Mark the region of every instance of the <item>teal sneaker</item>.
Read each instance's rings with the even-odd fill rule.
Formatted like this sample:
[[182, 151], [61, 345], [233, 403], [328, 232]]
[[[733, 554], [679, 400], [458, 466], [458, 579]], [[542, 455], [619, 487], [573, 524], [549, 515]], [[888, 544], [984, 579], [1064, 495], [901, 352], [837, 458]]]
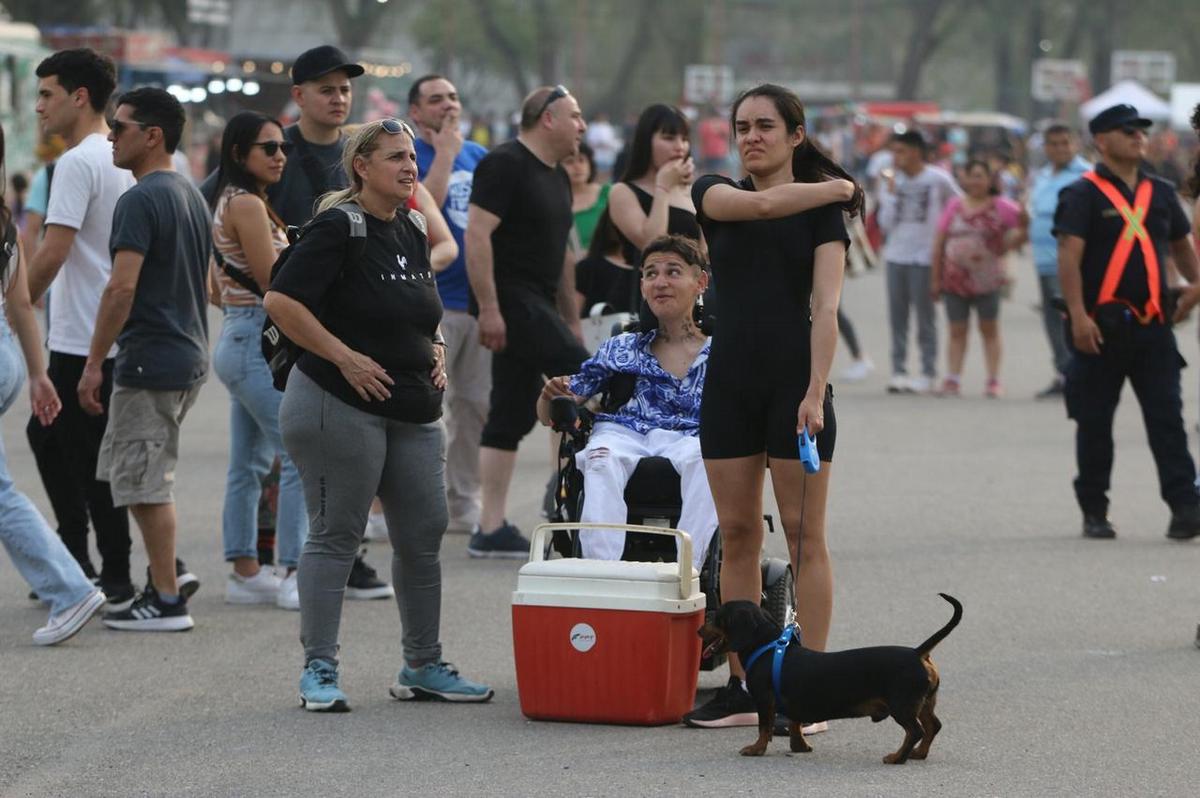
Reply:
[[309, 711], [346, 712], [350, 709], [345, 695], [338, 686], [338, 674], [336, 666], [324, 660], [314, 659], [304, 667], [300, 681], [300, 698], [301, 706]]
[[494, 691], [488, 686], [473, 682], [461, 676], [454, 666], [445, 662], [437, 662], [413, 669], [405, 664], [388, 692], [397, 700], [441, 700], [455, 702], [486, 702], [493, 697]]

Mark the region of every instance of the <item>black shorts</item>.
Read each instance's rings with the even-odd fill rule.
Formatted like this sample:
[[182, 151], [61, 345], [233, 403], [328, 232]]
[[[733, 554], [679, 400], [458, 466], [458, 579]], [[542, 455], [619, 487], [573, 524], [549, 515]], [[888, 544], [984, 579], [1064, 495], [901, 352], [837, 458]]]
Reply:
[[588, 354], [566, 325], [554, 304], [540, 295], [527, 292], [513, 293], [501, 297], [501, 313], [506, 323], [506, 348], [492, 356], [492, 383], [489, 412], [481, 437], [481, 446], [513, 452], [536, 424], [536, 404], [543, 386], [543, 375], [549, 377], [576, 374]]
[[[713, 379], [711, 371], [707, 376], [701, 406], [700, 438], [703, 457], [708, 460], [751, 456], [766, 452], [770, 458], [798, 460], [797, 411], [807, 389], [807, 385], [752, 385], [746, 381]], [[837, 431], [832, 385], [827, 385], [824, 401], [824, 428], [815, 438], [820, 461], [832, 463]]]

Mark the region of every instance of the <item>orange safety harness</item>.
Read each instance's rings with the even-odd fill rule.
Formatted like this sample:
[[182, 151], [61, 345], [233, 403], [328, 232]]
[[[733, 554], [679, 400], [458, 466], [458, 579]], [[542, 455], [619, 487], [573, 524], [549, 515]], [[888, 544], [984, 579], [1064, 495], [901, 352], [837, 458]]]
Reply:
[[[1082, 175], [1101, 191], [1124, 219], [1125, 225], [1109, 259], [1096, 305], [1118, 301], [1128, 305], [1140, 323], [1146, 324], [1154, 319], [1163, 320], [1160, 298], [1160, 269], [1156, 251], [1143, 223], [1149, 211], [1153, 187], [1151, 179], [1142, 179], [1136, 188], [1134, 206], [1130, 205], [1118, 188], [1111, 182], [1092, 170]], [[1115, 293], [1120, 282], [1131, 254], [1135, 240], [1139, 244], [1143, 255], [1148, 280], [1149, 298], [1144, 307], [1144, 311], [1140, 311], [1127, 301], [1116, 297]]]

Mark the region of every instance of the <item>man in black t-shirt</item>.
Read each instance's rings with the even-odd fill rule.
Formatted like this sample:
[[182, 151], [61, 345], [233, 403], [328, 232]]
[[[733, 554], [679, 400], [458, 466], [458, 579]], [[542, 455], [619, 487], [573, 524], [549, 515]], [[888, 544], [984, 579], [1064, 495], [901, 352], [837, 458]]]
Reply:
[[[1065, 375], [1064, 394], [1068, 415], [1077, 422], [1075, 495], [1083, 514], [1083, 536], [1095, 539], [1112, 539], [1116, 533], [1107, 517], [1109, 484], [1114, 451], [1112, 422], [1124, 382], [1128, 378], [1140, 403], [1159, 478], [1161, 495], [1173, 512], [1166, 536], [1173, 539], [1190, 539], [1200, 534], [1200, 498], [1195, 487], [1196, 469], [1190, 454], [1182, 414], [1180, 356], [1170, 324], [1183, 318], [1200, 297], [1200, 269], [1187, 221], [1173, 186], [1139, 169], [1151, 123], [1128, 104], [1105, 109], [1088, 124], [1102, 159], [1095, 169], [1061, 190], [1054, 220], [1060, 281], [1069, 316], [1071, 356]], [[1180, 273], [1192, 284], [1176, 309], [1170, 301], [1166, 275], [1167, 255], [1174, 257]]]
[[480, 469], [483, 489], [480, 523], [469, 541], [471, 557], [527, 558], [530, 543], [505, 518], [505, 506], [519, 442], [536, 424], [535, 408], [544, 377], [575, 373], [588, 354], [581, 344], [579, 314], [575, 297], [573, 258], [567, 244], [573, 220], [569, 181], [559, 162], [575, 151], [586, 128], [577, 102], [563, 86], [538, 88], [524, 100], [518, 137], [493, 149], [476, 167], [465, 236], [468, 275], [473, 294], [472, 310], [478, 317], [481, 343], [493, 352], [490, 411], [481, 438]]
[[[268, 188], [268, 197], [273, 208], [288, 225], [301, 226], [312, 218], [316, 202], [323, 193], [347, 187], [348, 181], [341, 164], [345, 137], [340, 130], [349, 118], [352, 97], [351, 80], [363, 74], [363, 67], [350, 61], [343, 52], [329, 44], [307, 50], [296, 58], [292, 70], [292, 98], [300, 111], [299, 122], [284, 129], [284, 137], [292, 146], [281, 180]], [[211, 204], [216, 188], [216, 171], [201, 184], [201, 192]]]

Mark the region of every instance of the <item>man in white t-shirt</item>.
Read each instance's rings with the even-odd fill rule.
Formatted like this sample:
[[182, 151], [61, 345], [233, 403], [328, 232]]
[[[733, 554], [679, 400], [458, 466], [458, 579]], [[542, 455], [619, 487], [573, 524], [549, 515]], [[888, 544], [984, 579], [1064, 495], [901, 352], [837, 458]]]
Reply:
[[[100, 299], [111, 273], [111, 258], [108, 251], [114, 207], [120, 195], [135, 183], [131, 172], [114, 167], [104, 111], [116, 84], [113, 61], [86, 48], [61, 51], [45, 59], [35, 71], [39, 79], [36, 112], [44, 134], [59, 134], [69, 147], [56, 164], [45, 221], [45, 236], [29, 268], [30, 295], [36, 300], [53, 284], [49, 301], [48, 372], [64, 406], [53, 424], [45, 429], [33, 418], [27, 430], [45, 489], [55, 512], [59, 534], [89, 576], [97, 576], [88, 554], [89, 517], [103, 563], [98, 577], [112, 608], [126, 606], [135, 596], [128, 564], [131, 545], [126, 509], [114, 507], [108, 483], [95, 479], [98, 451], [108, 418], [89, 416], [79, 406], [76, 390], [88, 353]], [[104, 406], [112, 389], [113, 347], [104, 366]]]

